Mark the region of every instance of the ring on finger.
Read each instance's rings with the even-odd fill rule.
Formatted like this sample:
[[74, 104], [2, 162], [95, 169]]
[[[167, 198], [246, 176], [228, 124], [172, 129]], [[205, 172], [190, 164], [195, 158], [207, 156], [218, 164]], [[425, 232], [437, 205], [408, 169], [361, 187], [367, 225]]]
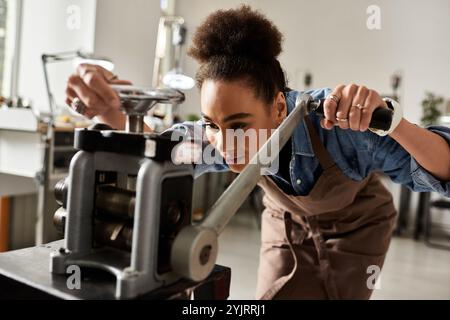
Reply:
[[71, 105], [72, 108], [78, 113], [82, 115], [84, 115], [84, 114], [86, 110], [86, 105], [77, 97], [75, 97], [72, 102]]
[[348, 118], [340, 118], [336, 117], [337, 120], [341, 122], [348, 122]]
[[110, 82], [119, 78], [118, 77], [116, 74], [113, 74], [108, 80], [107, 78], [107, 82]]
[[333, 100], [336, 104], [339, 104], [340, 98], [338, 96], [331, 94], [328, 96], [327, 95], [327, 99]]
[[364, 106], [360, 104], [357, 104], [352, 106], [355, 107], [359, 109], [360, 110], [364, 109]]

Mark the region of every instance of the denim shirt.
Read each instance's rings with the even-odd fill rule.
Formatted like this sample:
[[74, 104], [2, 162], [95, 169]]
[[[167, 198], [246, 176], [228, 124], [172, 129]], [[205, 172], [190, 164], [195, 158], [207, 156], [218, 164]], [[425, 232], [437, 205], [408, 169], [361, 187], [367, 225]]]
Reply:
[[[389, 136], [379, 136], [369, 130], [362, 132], [349, 129], [344, 130], [336, 126], [330, 130], [323, 129], [320, 125], [320, 117], [312, 112], [309, 116], [322, 142], [337, 165], [348, 178], [359, 181], [365, 178], [373, 171], [382, 171], [396, 183], [402, 184], [414, 191], [433, 191], [450, 198], [450, 181], [440, 181], [425, 169], [397, 142]], [[289, 164], [280, 163], [280, 167], [285, 165], [289, 166], [290, 181], [288, 181], [280, 174], [273, 172], [271, 178], [284, 190], [291, 190], [294, 195], [307, 196], [322, 173], [322, 169], [314, 153], [304, 118], [295, 130], [290, 139], [292, 154]], [[224, 163], [211, 165], [199, 164], [195, 166], [196, 177], [206, 172], [228, 171], [228, 166]], [[440, 135], [450, 144], [450, 128], [432, 125], [425, 128]], [[186, 122], [176, 125], [172, 129], [181, 130], [186, 134], [192, 133], [194, 126], [201, 125], [201, 121], [196, 123]], [[332, 90], [325, 88], [305, 91], [316, 99], [325, 98]], [[289, 91], [286, 96], [288, 112], [293, 110], [298, 91]]]

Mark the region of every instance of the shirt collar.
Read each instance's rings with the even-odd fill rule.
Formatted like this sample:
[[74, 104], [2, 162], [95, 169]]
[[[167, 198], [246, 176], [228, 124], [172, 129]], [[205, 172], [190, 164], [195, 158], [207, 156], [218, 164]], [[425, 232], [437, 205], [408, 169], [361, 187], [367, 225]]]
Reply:
[[[301, 123], [297, 126], [292, 135], [292, 144], [293, 152], [299, 155], [313, 157], [314, 154], [311, 141], [309, 132], [306, 125], [305, 119], [302, 119]], [[296, 91], [288, 91], [286, 97], [288, 114], [294, 109], [297, 96], [300, 93]]]

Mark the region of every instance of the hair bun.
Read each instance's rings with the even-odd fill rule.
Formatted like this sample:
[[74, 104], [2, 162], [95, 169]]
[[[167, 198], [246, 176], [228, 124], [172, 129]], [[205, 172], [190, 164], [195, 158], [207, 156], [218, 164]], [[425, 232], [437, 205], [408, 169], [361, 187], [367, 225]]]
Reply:
[[196, 31], [193, 38], [193, 42], [188, 54], [201, 63], [205, 63], [212, 58], [218, 56], [233, 56], [246, 57], [257, 60], [265, 61], [276, 58], [281, 53], [282, 49], [281, 45], [283, 37], [275, 25], [262, 14], [253, 10], [248, 6], [242, 6], [236, 9], [224, 10], [216, 11], [209, 16]]

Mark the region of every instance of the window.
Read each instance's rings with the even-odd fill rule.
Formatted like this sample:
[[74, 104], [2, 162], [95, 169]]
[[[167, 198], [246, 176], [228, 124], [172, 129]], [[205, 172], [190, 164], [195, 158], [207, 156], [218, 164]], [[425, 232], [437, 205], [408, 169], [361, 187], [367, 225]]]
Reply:
[[22, 2], [21, 0], [0, 0], [0, 92], [2, 96], [7, 97], [16, 96], [16, 84], [18, 60], [18, 53], [17, 55], [19, 40], [19, 35], [21, 6]]
[[[7, 17], [8, 5], [8, 1], [6, 0], [0, 0], [0, 74], [3, 74], [5, 61], [5, 52], [6, 32], [6, 25]], [[0, 91], [2, 91], [3, 83], [3, 78], [4, 77], [0, 78]]]

